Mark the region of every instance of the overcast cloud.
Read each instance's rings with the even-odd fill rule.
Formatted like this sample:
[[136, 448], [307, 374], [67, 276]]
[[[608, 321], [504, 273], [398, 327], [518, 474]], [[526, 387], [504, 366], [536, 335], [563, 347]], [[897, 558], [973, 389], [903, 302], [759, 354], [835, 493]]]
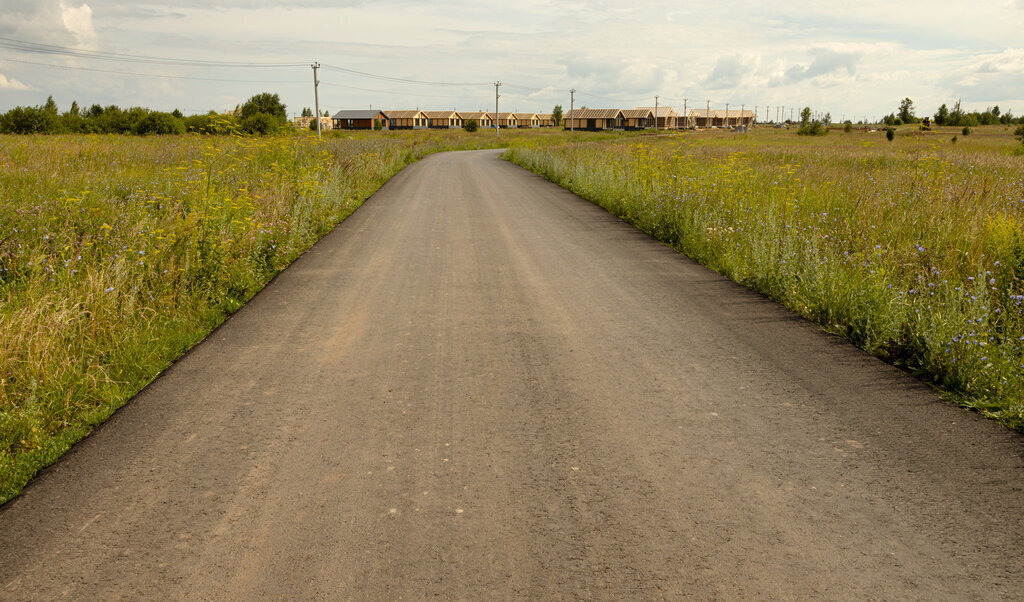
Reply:
[[[0, 37], [87, 50], [183, 59], [295, 64], [288, 67], [245, 67], [177, 66], [89, 59], [0, 49], [0, 110], [43, 103], [51, 93], [62, 110], [73, 101], [201, 112], [231, 108], [257, 92], [276, 91], [294, 112], [313, 104], [311, 62], [320, 61], [321, 107], [330, 111], [361, 107], [494, 109], [494, 81], [501, 80], [501, 109], [548, 112], [555, 103], [569, 107], [569, 89], [576, 88], [576, 104], [594, 107], [653, 105], [656, 94], [661, 105], [715, 107], [746, 105], [772, 117], [778, 105], [813, 108], [856, 119], [894, 112], [902, 98], [910, 96], [922, 115], [960, 98], [970, 110], [995, 105], [1024, 114], [1024, 0], [1008, 0], [970, 5], [950, 0], [890, 2], [837, 0], [773, 6], [751, 0], [733, 0], [727, 7], [646, 0], [521, 0], [514, 3], [461, 0], [427, 2], [408, 0], [187, 0], [125, 4], [119, 0], [0, 0]], [[331, 65], [395, 79], [375, 79], [327, 69]], [[397, 80], [473, 84], [461, 86], [423, 84]]]

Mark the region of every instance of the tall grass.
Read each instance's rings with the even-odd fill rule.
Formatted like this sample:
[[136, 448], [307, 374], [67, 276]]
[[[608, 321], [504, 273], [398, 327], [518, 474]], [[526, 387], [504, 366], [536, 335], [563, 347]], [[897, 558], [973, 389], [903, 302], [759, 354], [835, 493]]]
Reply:
[[780, 302], [868, 350], [949, 391], [961, 403], [1024, 431], [1024, 163], [1012, 150], [1016, 143], [1003, 128], [979, 128], [979, 135], [953, 146], [945, 132], [918, 134], [905, 130], [890, 144], [881, 133], [834, 134], [826, 138], [798, 138], [790, 132], [770, 131], [743, 136], [709, 132], [587, 144], [513, 146], [505, 157], [598, 204], [721, 273]]
[[339, 136], [317, 143], [314, 137], [240, 138], [236, 137], [0, 136], [0, 503], [10, 499], [40, 468], [52, 462], [242, 304], [402, 167], [432, 151], [491, 146], [493, 136], [430, 132]]

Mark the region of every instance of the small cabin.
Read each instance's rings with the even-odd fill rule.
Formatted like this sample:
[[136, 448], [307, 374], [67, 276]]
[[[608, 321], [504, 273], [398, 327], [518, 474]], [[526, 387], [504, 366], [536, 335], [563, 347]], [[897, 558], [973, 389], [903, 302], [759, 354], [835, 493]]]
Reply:
[[427, 129], [429, 126], [429, 121], [424, 112], [417, 110], [399, 110], [395, 111], [386, 111], [385, 113], [388, 119], [388, 128], [393, 130], [404, 129]]
[[382, 111], [376, 110], [342, 110], [334, 114], [331, 118], [333, 129], [352, 130], [367, 130], [382, 129], [387, 127], [388, 118]]

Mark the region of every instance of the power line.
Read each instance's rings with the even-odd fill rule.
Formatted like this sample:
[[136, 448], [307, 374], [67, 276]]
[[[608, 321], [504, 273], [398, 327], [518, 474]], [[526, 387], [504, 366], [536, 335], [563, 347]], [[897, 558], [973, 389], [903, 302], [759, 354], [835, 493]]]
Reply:
[[75, 71], [87, 71], [146, 77], [152, 77], [172, 79], [179, 79], [236, 83], [256, 83], [279, 84], [304, 84], [307, 82], [292, 80], [244, 80], [190, 76], [162, 74], [141, 73], [135, 72], [92, 68], [62, 65], [17, 59], [0, 58], [0, 61], [29, 64]]
[[444, 86], [467, 87], [475, 87], [490, 86], [494, 84], [489, 82], [485, 83], [459, 82], [440, 82], [416, 80], [412, 79], [388, 76], [325, 64], [321, 68], [328, 70], [381, 80], [422, 85]]
[[27, 53], [35, 54], [58, 55], [79, 58], [126, 62], [189, 66], [220, 67], [302, 67], [306, 63], [278, 63], [256, 62], [226, 61], [215, 61], [200, 59], [189, 59], [158, 57], [143, 55], [86, 50], [68, 47], [28, 42], [6, 38], [0, 38], [0, 47]]

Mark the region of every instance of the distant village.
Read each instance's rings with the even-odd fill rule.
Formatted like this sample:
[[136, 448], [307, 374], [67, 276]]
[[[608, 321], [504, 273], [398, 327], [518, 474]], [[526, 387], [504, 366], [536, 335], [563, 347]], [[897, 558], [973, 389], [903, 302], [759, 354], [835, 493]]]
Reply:
[[[505, 129], [562, 127], [567, 130], [598, 131], [607, 130], [680, 129], [747, 127], [756, 121], [755, 111], [737, 110], [692, 109], [684, 116], [668, 106], [656, 107], [639, 107], [631, 109], [594, 109], [584, 108], [567, 111], [558, 124], [552, 113], [492, 112], [481, 111], [463, 112], [454, 110], [440, 111], [398, 110], [342, 110], [331, 116], [320, 117], [321, 130], [395, 130], [460, 129], [473, 119], [480, 128], [497, 128]], [[315, 117], [295, 117], [293, 124], [299, 128], [309, 128]]]

